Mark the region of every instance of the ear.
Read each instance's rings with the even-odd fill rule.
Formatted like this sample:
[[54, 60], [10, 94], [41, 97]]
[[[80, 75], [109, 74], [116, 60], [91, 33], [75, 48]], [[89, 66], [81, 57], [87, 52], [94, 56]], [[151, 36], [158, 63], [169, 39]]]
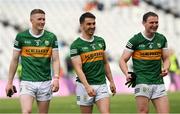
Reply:
[[142, 23], [144, 26], [146, 22], [144, 21], [142, 21]]

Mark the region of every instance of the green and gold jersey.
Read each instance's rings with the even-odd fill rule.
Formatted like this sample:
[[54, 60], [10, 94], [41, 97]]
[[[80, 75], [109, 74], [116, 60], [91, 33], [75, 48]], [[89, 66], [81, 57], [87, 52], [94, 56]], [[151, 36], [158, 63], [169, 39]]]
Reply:
[[162, 59], [162, 54], [163, 50], [167, 49], [167, 41], [165, 37], [161, 34], [157, 33], [156, 32], [153, 38], [151, 40], [144, 37], [142, 33], [137, 33], [139, 34], [134, 35], [134, 37], [130, 39], [126, 46], [126, 48], [127, 48], [133, 51], [132, 56], [133, 65], [133, 69], [135, 73], [137, 76], [136, 83], [139, 84], [163, 84], [163, 78], [164, 77], [160, 76], [161, 71]]
[[37, 38], [32, 35], [29, 30], [27, 30], [18, 34], [17, 35], [14, 43], [14, 47], [15, 49], [20, 51], [21, 56], [22, 72], [21, 76], [22, 75], [21, 79], [27, 81], [44, 81], [51, 80], [51, 69], [50, 64], [51, 60], [52, 50], [57, 50], [58, 48], [58, 44], [56, 36], [52, 33], [48, 31], [44, 30], [43, 34], [39, 37]]
[[[91, 41], [86, 41], [81, 38], [80, 37], [75, 40], [71, 45], [70, 50], [70, 55], [73, 60], [74, 55], [75, 56], [79, 56], [81, 57], [82, 65], [82, 69], [84, 73], [89, 84], [93, 85], [97, 85], [106, 83], [105, 73], [104, 58], [104, 52], [106, 47], [105, 42], [102, 38], [97, 36], [93, 36], [93, 40], [90, 42]], [[79, 78], [77, 76], [77, 81], [79, 81], [80, 82]]]

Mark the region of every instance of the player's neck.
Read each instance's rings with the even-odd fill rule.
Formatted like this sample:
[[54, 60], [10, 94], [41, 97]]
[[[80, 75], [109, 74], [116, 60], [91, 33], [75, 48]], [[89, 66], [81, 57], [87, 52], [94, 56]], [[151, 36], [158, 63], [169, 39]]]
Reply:
[[153, 38], [154, 34], [155, 33], [145, 32], [144, 31], [144, 35], [149, 38]]
[[82, 37], [87, 40], [91, 40], [93, 35], [82, 34]]
[[44, 30], [40, 30], [34, 29], [33, 28], [31, 29], [33, 34], [36, 35], [40, 35], [43, 31]]

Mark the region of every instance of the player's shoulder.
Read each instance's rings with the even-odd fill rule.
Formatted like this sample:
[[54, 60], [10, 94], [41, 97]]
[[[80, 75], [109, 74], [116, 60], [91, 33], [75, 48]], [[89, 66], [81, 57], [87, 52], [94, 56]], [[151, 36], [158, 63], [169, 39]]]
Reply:
[[159, 38], [166, 39], [166, 38], [163, 34], [156, 32], [155, 31], [155, 36]]
[[44, 34], [50, 36], [50, 37], [54, 37], [56, 35], [54, 33], [47, 30], [44, 30]]
[[130, 38], [130, 40], [128, 41], [135, 42], [139, 41], [143, 39], [144, 39], [142, 33], [140, 32], [135, 34]]
[[29, 34], [29, 30], [25, 30], [20, 32], [16, 35], [19, 36], [25, 36]]
[[80, 37], [77, 37], [71, 44], [71, 46], [77, 45], [81, 44], [82, 41]]
[[95, 38], [93, 39], [99, 41], [103, 41], [105, 40], [101, 37], [96, 35], [92, 36]]

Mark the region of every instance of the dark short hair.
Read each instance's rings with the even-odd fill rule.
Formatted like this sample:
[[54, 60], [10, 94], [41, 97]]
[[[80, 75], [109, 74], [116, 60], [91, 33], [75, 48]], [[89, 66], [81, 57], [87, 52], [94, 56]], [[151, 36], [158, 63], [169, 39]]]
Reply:
[[41, 9], [33, 9], [30, 14], [31, 15], [39, 13], [41, 14], [45, 14], [45, 12]]
[[95, 15], [93, 15], [93, 14], [89, 12], [86, 12], [82, 14], [79, 19], [80, 24], [82, 24], [85, 20], [85, 18], [91, 18], [96, 19]]
[[154, 17], [158, 17], [158, 15], [156, 13], [152, 12], [148, 12], [144, 14], [143, 17], [143, 22], [146, 22], [148, 18], [148, 17], [153, 16]]

